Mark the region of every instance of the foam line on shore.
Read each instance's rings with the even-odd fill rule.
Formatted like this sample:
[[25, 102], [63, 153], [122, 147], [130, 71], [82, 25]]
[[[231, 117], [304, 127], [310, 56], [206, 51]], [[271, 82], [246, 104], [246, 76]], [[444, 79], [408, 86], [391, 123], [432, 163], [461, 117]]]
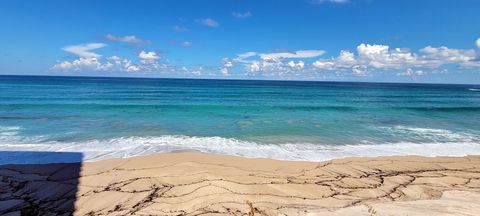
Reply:
[[35, 161], [21, 155], [29, 154], [33, 151], [40, 152], [77, 152], [83, 154], [83, 161], [94, 161], [112, 158], [122, 158], [168, 152], [181, 151], [199, 151], [207, 153], [241, 156], [255, 158], [269, 158], [283, 160], [322, 161], [338, 158], [364, 156], [391, 156], [410, 155], [433, 156], [455, 156], [476, 155], [480, 154], [480, 144], [472, 142], [438, 143], [413, 143], [405, 142], [378, 144], [332, 145], [304, 143], [263, 144], [229, 138], [214, 137], [165, 136], [156, 137], [126, 137], [104, 140], [95, 140], [66, 143], [58, 142], [19, 144], [0, 144], [0, 148], [5, 155], [0, 159], [0, 164], [11, 163], [41, 163], [64, 162], [74, 162], [63, 158], [57, 158], [44, 153], [44, 158], [35, 158]]

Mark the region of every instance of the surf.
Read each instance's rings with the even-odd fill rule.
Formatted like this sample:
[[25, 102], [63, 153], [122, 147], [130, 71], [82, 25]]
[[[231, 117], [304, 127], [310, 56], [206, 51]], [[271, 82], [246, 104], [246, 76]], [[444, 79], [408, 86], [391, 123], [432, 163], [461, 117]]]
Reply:
[[[27, 154], [32, 151], [43, 152], [75, 152], [83, 154], [83, 161], [94, 161], [115, 158], [124, 158], [149, 155], [156, 153], [164, 153], [180, 151], [198, 151], [206, 153], [220, 154], [256, 158], [268, 158], [282, 160], [305, 161], [322, 161], [339, 158], [369, 156], [369, 157], [384, 156], [418, 155], [425, 156], [462, 156], [474, 154], [480, 154], [480, 145], [476, 142], [416, 143], [412, 142], [382, 143], [367, 143], [343, 145], [335, 145], [316, 143], [261, 143], [241, 140], [232, 138], [214, 137], [179, 136], [167, 135], [155, 137], [123, 137], [101, 140], [92, 140], [77, 142], [61, 142], [0, 144], [1, 151], [15, 153], [15, 157], [5, 158], [0, 159], [0, 163], [26, 163], [28, 158], [22, 157], [22, 153]], [[56, 158], [46, 157], [42, 159], [35, 158], [35, 163], [42, 163], [63, 162]]]

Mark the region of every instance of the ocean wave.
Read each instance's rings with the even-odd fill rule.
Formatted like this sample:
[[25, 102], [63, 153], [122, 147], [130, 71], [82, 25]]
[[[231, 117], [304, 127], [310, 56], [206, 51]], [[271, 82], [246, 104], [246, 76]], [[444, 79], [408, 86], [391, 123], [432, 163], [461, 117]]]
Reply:
[[480, 107], [478, 106], [462, 106], [444, 107], [440, 107], [436, 106], [438, 107], [394, 107], [394, 109], [404, 110], [408, 110], [426, 112], [436, 111], [441, 112], [478, 112], [480, 111]]
[[472, 91], [480, 91], [480, 89], [470, 88], [467, 90]]
[[21, 127], [15, 126], [0, 126], [0, 132], [11, 131], [17, 131], [21, 129]]
[[379, 127], [378, 129], [386, 131], [388, 134], [393, 135], [399, 137], [403, 137], [404, 140], [411, 139], [421, 140], [430, 142], [449, 143], [461, 142], [474, 143], [478, 143], [480, 140], [480, 135], [472, 133], [452, 131], [450, 130], [434, 128], [422, 128], [418, 127], [398, 126], [392, 127]]
[[20, 127], [14, 126], [0, 126], [0, 142], [4, 142], [2, 143], [16, 141], [18, 140], [18, 136], [17, 136], [20, 129]]
[[[11, 163], [28, 163], [30, 159], [36, 163], [64, 162], [63, 160], [47, 154], [43, 159], [36, 158], [22, 157], [22, 151], [26, 154], [33, 151], [42, 152], [75, 152], [83, 154], [83, 161], [93, 161], [112, 158], [123, 158], [164, 152], [187, 151], [199, 151], [207, 153], [241, 156], [255, 158], [267, 158], [287, 160], [321, 161], [338, 158], [361, 156], [382, 156], [405, 155], [440, 156], [462, 156], [476, 154], [480, 154], [480, 144], [476, 142], [425, 143], [419, 143], [405, 142], [378, 144], [334, 145], [306, 143], [265, 144], [229, 138], [213, 137], [169, 136], [159, 136], [157, 137], [125, 137], [103, 140], [93, 140], [81, 142], [72, 142], [68, 143], [56, 142], [19, 144], [0, 144], [0, 149], [3, 154], [10, 152], [16, 156], [0, 158], [0, 164]], [[435, 133], [434, 128], [431, 132]]]
[[[0, 143], [27, 143], [31, 142], [34, 143], [38, 143], [44, 141], [46, 137], [44, 136], [33, 136], [29, 137], [21, 136], [20, 134], [20, 130], [21, 132], [22, 128], [18, 126], [0, 126]], [[0, 144], [0, 151], [2, 151], [3, 150]]]

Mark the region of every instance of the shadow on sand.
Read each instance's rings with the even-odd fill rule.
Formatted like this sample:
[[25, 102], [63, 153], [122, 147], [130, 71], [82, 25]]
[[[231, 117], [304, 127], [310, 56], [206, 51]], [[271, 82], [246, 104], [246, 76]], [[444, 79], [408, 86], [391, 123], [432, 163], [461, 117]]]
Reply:
[[30, 152], [0, 151], [0, 215], [72, 215], [74, 211], [74, 206], [76, 195], [78, 188], [78, 182], [81, 170], [82, 153], [68, 152]]

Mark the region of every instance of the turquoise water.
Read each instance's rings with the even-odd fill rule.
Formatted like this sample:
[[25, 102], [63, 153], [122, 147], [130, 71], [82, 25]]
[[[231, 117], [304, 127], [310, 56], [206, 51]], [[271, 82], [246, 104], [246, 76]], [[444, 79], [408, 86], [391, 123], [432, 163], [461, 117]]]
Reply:
[[316, 161], [346, 156], [418, 154], [423, 155], [460, 155], [480, 153], [480, 86], [468, 85], [388, 84], [376, 83], [310, 82], [162, 79], [97, 78], [78, 77], [0, 76], [0, 151], [25, 151], [82, 152], [87, 160], [150, 154], [156, 152], [191, 150], [254, 157], [267, 157], [279, 159]]

